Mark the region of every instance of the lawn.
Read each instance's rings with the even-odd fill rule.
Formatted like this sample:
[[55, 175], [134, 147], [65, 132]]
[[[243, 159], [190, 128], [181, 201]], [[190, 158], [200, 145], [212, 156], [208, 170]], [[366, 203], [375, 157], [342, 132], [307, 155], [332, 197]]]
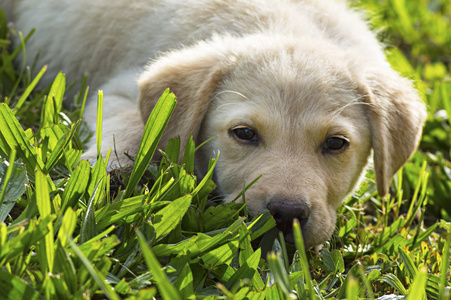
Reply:
[[[286, 243], [274, 228], [274, 222], [268, 211], [254, 217], [248, 217], [245, 205], [237, 203], [219, 205], [210, 198], [215, 186], [211, 177], [217, 158], [210, 161], [209, 174], [199, 182], [193, 173], [196, 145], [190, 140], [183, 154], [183, 164], [176, 164], [181, 146], [178, 139], [170, 140], [160, 165], [149, 165], [156, 143], [176, 103], [175, 96], [166, 91], [158, 103], [161, 109], [149, 118], [132, 172], [106, 172], [107, 159], [99, 159], [95, 165], [80, 160], [84, 143], [91, 134], [81, 120], [87, 93], [93, 94], [86, 85], [82, 86], [73, 107], [63, 107], [64, 92], [72, 87], [62, 73], [55, 76], [53, 84], [47, 87], [35, 87], [46, 68], [32, 72], [33, 66], [13, 66], [12, 59], [18, 55], [26, 55], [26, 42], [32, 32], [22, 32], [0, 14], [0, 147], [0, 299], [7, 299], [260, 299], [320, 299], [335, 298], [358, 299], [451, 299], [450, 257], [451, 227], [451, 61], [451, 2], [447, 0], [364, 0], [351, 2], [354, 6], [367, 11], [371, 25], [387, 47], [386, 55], [394, 68], [414, 81], [428, 107], [428, 118], [419, 149], [393, 180], [389, 195], [383, 200], [377, 194], [371, 169], [357, 191], [339, 208], [336, 229], [330, 241], [319, 251], [304, 251], [299, 226], [295, 226], [296, 245]], [[21, 35], [22, 45], [14, 49], [9, 42], [12, 35]], [[98, 100], [101, 104], [104, 96], [99, 92]], [[101, 128], [96, 132], [100, 139]]]

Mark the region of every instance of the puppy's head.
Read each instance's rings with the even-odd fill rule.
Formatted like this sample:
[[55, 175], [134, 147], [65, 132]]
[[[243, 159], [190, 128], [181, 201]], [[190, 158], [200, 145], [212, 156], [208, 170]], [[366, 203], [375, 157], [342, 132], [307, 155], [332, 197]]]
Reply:
[[255, 214], [267, 209], [272, 213], [280, 230], [291, 240], [293, 218], [299, 219], [307, 247], [318, 245], [328, 239], [333, 231], [336, 219], [335, 209], [358, 183], [373, 148], [377, 183], [380, 194], [386, 195], [391, 178], [414, 151], [419, 139], [424, 118], [424, 107], [410, 84], [389, 69], [380, 71], [370, 68], [354, 68], [355, 59], [339, 49], [330, 49], [312, 41], [297, 41], [256, 36], [244, 39], [218, 39], [171, 53], [153, 62], [140, 78], [141, 93], [139, 103], [143, 120], [147, 118], [160, 92], [169, 86], [180, 100], [162, 141], [179, 134], [184, 141], [192, 134], [198, 144], [213, 136], [218, 136], [199, 150], [197, 167], [200, 173], [205, 172], [209, 156], [215, 156], [218, 150], [222, 152], [215, 171], [218, 187], [226, 201], [231, 201], [242, 191], [244, 183], [263, 175], [245, 194], [249, 212]]

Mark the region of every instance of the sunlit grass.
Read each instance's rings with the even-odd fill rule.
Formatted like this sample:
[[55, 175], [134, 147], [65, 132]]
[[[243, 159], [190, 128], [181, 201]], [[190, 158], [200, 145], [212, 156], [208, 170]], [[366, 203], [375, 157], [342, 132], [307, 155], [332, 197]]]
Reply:
[[[158, 166], [148, 164], [177, 100], [169, 91], [164, 92], [146, 126], [132, 173], [106, 173], [109, 156], [99, 158], [94, 166], [80, 159], [84, 143], [91, 135], [81, 121], [89, 88], [84, 83], [75, 99], [76, 107], [68, 110], [61, 103], [68, 84], [62, 74], [55, 74], [55, 82], [47, 88], [35, 89], [46, 68], [33, 73], [27, 66], [12, 66], [13, 57], [27, 54], [24, 50], [31, 33], [26, 33], [17, 49], [10, 49], [9, 35], [21, 28], [9, 28], [4, 15], [0, 12], [0, 95], [4, 103], [0, 104], [0, 282], [2, 297], [8, 299], [126, 298], [201, 299], [280, 299], [375, 298], [394, 299], [406, 295], [407, 299], [450, 299], [451, 183], [451, 128], [449, 122], [451, 111], [451, 78], [451, 2], [444, 0], [365, 0], [360, 6], [374, 13], [372, 24], [388, 46], [387, 57], [395, 69], [414, 80], [428, 107], [428, 119], [419, 150], [398, 174], [392, 184], [390, 195], [385, 200], [377, 196], [373, 175], [370, 171], [357, 191], [338, 210], [337, 228], [331, 240], [318, 252], [304, 251], [299, 227], [295, 226], [295, 245], [287, 244], [274, 230], [274, 222], [268, 211], [250, 219], [243, 204], [232, 203], [216, 206], [208, 199], [215, 187], [211, 177], [218, 157], [210, 161], [208, 175], [199, 183], [193, 172], [195, 146], [192, 140], [181, 146], [179, 138], [170, 141]], [[99, 129], [97, 139], [100, 152], [101, 133]], [[98, 125], [103, 122], [99, 110]], [[176, 164], [181, 155], [182, 165]]]

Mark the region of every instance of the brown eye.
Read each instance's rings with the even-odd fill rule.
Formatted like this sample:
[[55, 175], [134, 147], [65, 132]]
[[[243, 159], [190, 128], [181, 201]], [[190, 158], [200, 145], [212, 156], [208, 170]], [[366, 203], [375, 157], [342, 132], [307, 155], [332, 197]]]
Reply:
[[346, 138], [342, 137], [329, 137], [326, 141], [324, 145], [324, 149], [330, 151], [339, 151], [343, 149], [349, 145], [349, 141]]
[[234, 136], [236, 138], [239, 140], [246, 142], [256, 142], [258, 141], [256, 132], [252, 129], [247, 127], [237, 127], [233, 129], [232, 128], [231, 132]]

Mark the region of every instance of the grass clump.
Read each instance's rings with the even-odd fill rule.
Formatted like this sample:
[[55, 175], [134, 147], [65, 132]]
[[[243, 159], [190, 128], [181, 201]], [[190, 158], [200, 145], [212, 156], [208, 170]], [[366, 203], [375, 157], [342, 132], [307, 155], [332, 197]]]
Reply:
[[181, 147], [179, 138], [169, 141], [159, 165], [148, 165], [167, 121], [176, 103], [175, 96], [166, 90], [148, 121], [132, 172], [113, 175], [106, 172], [109, 157], [99, 158], [94, 166], [80, 159], [84, 142], [91, 136], [81, 119], [88, 89], [83, 87], [80, 91], [75, 109], [66, 110], [61, 103], [67, 87], [64, 75], [59, 73], [47, 89], [36, 90], [35, 86], [46, 70], [35, 72], [25, 66], [13, 67], [12, 60], [16, 55], [26, 55], [24, 50], [29, 34], [22, 39], [22, 45], [12, 50], [9, 39], [11, 34], [17, 34], [0, 11], [0, 93], [3, 101], [0, 105], [0, 283], [3, 299], [91, 299], [150, 299], [154, 298], [173, 299], [327, 299], [331, 298], [410, 299], [450, 299], [451, 185], [451, 130], [449, 120], [451, 113], [451, 31], [445, 29], [451, 27], [451, 4], [444, 0], [364, 0], [359, 5], [374, 13], [372, 24], [386, 43], [393, 46], [387, 50], [387, 55], [394, 68], [413, 79], [428, 105], [428, 119], [419, 150], [397, 175], [392, 185], [390, 196], [384, 200], [377, 196], [373, 175], [370, 171], [358, 190], [338, 210], [337, 230], [320, 252], [304, 251], [299, 227], [295, 226], [296, 245], [286, 244], [274, 229], [274, 221], [267, 211], [250, 219], [243, 204], [235, 203], [213, 206], [208, 198], [215, 187], [211, 177], [217, 158], [210, 161], [208, 175], [199, 182], [193, 173], [195, 146], [191, 139], [186, 146], [182, 165], [177, 164]]

